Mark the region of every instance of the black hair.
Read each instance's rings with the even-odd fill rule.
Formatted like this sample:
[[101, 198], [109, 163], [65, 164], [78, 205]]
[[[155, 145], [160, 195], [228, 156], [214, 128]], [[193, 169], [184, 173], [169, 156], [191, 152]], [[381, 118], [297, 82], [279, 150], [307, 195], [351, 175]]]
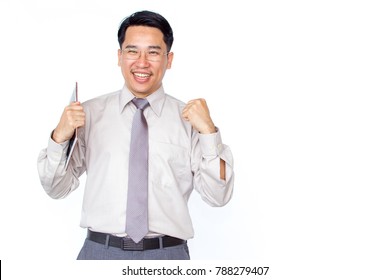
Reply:
[[157, 13], [145, 10], [134, 13], [128, 17], [123, 20], [118, 31], [118, 42], [121, 49], [123, 43], [125, 39], [125, 34], [128, 27], [133, 26], [144, 26], [157, 28], [161, 31], [163, 35], [163, 39], [167, 47], [167, 51], [169, 52], [173, 43], [174, 38], [173, 37], [173, 32], [171, 27], [168, 21], [164, 17]]

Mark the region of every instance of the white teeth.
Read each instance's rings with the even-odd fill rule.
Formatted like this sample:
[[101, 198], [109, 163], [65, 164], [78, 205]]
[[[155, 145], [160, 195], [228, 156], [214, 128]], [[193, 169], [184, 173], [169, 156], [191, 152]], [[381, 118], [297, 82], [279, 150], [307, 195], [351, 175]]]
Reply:
[[138, 77], [145, 78], [150, 76], [150, 74], [138, 73], [134, 73], [134, 75]]

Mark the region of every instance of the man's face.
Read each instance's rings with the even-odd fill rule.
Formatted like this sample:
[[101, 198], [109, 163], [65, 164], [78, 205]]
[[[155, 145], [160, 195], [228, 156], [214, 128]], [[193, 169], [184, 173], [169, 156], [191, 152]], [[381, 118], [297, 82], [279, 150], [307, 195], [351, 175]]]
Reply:
[[134, 95], [140, 98], [144, 98], [157, 90], [162, 84], [162, 82], [166, 69], [170, 69], [173, 58], [173, 53], [166, 54], [167, 50], [166, 44], [163, 40], [163, 34], [159, 29], [151, 27], [141, 26], [131, 26], [127, 28], [125, 35], [125, 39], [122, 45], [122, 50], [118, 50], [118, 64], [121, 68], [122, 73], [127, 87]]

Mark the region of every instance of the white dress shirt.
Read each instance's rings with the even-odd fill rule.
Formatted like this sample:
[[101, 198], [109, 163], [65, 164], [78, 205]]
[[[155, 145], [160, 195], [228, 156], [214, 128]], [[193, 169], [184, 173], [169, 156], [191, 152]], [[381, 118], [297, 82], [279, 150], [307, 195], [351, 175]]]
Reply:
[[[223, 206], [231, 199], [234, 178], [233, 167], [233, 158], [229, 147], [223, 144], [219, 131], [212, 134], [201, 134], [194, 130], [189, 122], [182, 119], [181, 112], [186, 104], [166, 94], [162, 86], [159, 90], [147, 97], [150, 104], [144, 111], [149, 131], [149, 181], [148, 189], [149, 235], [162, 234], [184, 239], [192, 238], [194, 233], [187, 203], [193, 188], [199, 192], [204, 201], [213, 206]], [[82, 208], [81, 226], [90, 230], [118, 235], [125, 235], [126, 211], [128, 180], [128, 170], [132, 121], [136, 108], [131, 101], [135, 96], [124, 86], [122, 90], [92, 99], [82, 104], [86, 115], [86, 122], [84, 127], [78, 129], [78, 141], [69, 162], [69, 167], [65, 169], [69, 141], [58, 144], [50, 138], [47, 148], [41, 151], [38, 160], [38, 169], [42, 185], [47, 194], [53, 198], [64, 198], [79, 186], [79, 177], [86, 171], [87, 176]], [[220, 158], [226, 162], [226, 180], [220, 179]]]

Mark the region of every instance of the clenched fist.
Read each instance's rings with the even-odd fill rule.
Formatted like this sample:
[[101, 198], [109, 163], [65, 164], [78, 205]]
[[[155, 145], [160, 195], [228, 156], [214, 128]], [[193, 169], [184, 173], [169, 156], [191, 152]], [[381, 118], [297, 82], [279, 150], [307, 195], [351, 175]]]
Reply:
[[60, 143], [71, 139], [74, 134], [75, 128], [81, 127], [85, 125], [85, 114], [80, 102], [73, 102], [65, 108], [60, 120], [56, 128], [55, 129], [52, 137], [55, 142]]
[[182, 116], [185, 120], [190, 122], [193, 127], [202, 134], [206, 134], [215, 133], [216, 129], [212, 120], [210, 114], [208, 107], [204, 99], [196, 99], [188, 102], [182, 112]]

